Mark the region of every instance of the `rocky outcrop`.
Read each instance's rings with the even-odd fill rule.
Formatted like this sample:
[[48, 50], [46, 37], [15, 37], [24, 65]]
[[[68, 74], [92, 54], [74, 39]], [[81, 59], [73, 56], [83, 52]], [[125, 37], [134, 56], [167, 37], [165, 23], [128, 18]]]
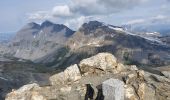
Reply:
[[48, 100], [43, 97], [45, 96], [43, 96], [37, 92], [32, 90], [37, 89], [39, 89], [40, 88], [38, 84], [28, 84], [30, 85], [26, 85], [15, 91], [14, 91], [7, 95], [7, 96], [6, 100]]
[[28, 85], [22, 87], [18, 90], [13, 91], [6, 96], [6, 100], [40, 100], [38, 99], [45, 100], [88, 100], [142, 100], [170, 100], [170, 80], [164, 76], [157, 75], [152, 73], [146, 72], [137, 68], [136, 66], [132, 65], [124, 65], [118, 62], [115, 57], [111, 54], [107, 53], [101, 53], [94, 56], [83, 60], [78, 64], [76, 64], [69, 67], [62, 72], [54, 75], [50, 77], [51, 85], [47, 86], [40, 86], [36, 84]]
[[162, 71], [162, 74], [166, 77], [170, 79], [170, 71]]
[[116, 73], [120, 72], [123, 68], [123, 67], [125, 67], [120, 64], [118, 64], [117, 60], [112, 54], [108, 53], [100, 53], [95, 56], [82, 60], [79, 65], [81, 70], [81, 72], [86, 73], [97, 73], [97, 71], [105, 71], [103, 72], [110, 71], [114, 71]]
[[67, 68], [65, 71], [55, 75], [51, 76], [50, 79], [52, 85], [61, 84], [67, 83], [70, 82], [74, 82], [80, 79], [81, 79], [81, 75], [78, 67], [76, 63], [75, 65], [73, 65]]

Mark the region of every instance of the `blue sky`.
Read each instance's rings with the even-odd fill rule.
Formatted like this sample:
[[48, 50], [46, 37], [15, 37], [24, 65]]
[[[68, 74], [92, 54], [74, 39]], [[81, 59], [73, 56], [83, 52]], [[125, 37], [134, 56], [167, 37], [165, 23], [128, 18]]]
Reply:
[[98, 20], [106, 23], [115, 25], [130, 24], [143, 23], [147, 21], [159, 20], [163, 21], [162, 20], [166, 22], [170, 20], [170, 1], [168, 0], [0, 0], [0, 10], [1, 14], [0, 21], [0, 32], [10, 32], [17, 31], [24, 25], [29, 22], [33, 21], [39, 23], [43, 22], [45, 20], [49, 20], [58, 23], [64, 24], [73, 29], [77, 29], [83, 23], [90, 20]]

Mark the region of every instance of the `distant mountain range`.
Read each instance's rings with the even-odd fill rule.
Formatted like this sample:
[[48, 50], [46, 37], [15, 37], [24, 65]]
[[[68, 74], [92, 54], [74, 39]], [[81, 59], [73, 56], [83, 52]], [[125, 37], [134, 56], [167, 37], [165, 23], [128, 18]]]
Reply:
[[[0, 99], [6, 98], [6, 93], [10, 92], [13, 89], [17, 89], [25, 84], [32, 83], [39, 83], [42, 87], [45, 86], [45, 93], [47, 88], [46, 87], [50, 86], [49, 90], [51, 94], [51, 86], [56, 90], [49, 82], [49, 78], [52, 74], [60, 72], [54, 79], [58, 82], [64, 83], [62, 81], [58, 81], [59, 78], [69, 81], [69, 85], [71, 80], [64, 77], [71, 77], [75, 75], [75, 71], [79, 71], [81, 67], [80, 66], [81, 61], [86, 58], [88, 59], [85, 64], [81, 64], [84, 71], [88, 69], [91, 74], [87, 77], [87, 81], [92, 78], [97, 79], [91, 75], [99, 76], [98, 77], [103, 80], [103, 75], [106, 74], [108, 79], [108, 73], [110, 73], [111, 77], [115, 76], [114, 72], [122, 70], [123, 74], [118, 72], [116, 75], [122, 75], [135, 72], [133, 77], [139, 77], [139, 80], [144, 79], [138, 76], [140, 75], [144, 76], [138, 72], [142, 69], [149, 72], [159, 75], [161, 75], [159, 79], [154, 77], [147, 78], [152, 79], [156, 82], [160, 83], [164, 82], [163, 75], [162, 71], [157, 68], [170, 64], [170, 36], [163, 36], [157, 32], [143, 32], [131, 31], [123, 27], [106, 24], [102, 22], [96, 21], [90, 21], [84, 24], [76, 31], [72, 30], [66, 26], [61, 24], [55, 24], [49, 21], [46, 21], [41, 24], [33, 23], [28, 23], [15, 34], [6, 34], [2, 36], [1, 40], [6, 41], [0, 44], [0, 83], [3, 83], [0, 86]], [[102, 53], [97, 56], [91, 59], [87, 58], [93, 56], [99, 53]], [[112, 70], [106, 69], [101, 66], [108, 66], [109, 69], [111, 68]], [[126, 79], [129, 75], [121, 79], [125, 81], [130, 79]], [[162, 70], [169, 70], [169, 66], [164, 69]], [[139, 81], [135, 79], [136, 83], [142, 83]], [[105, 70], [109, 72], [103, 73], [104, 69]], [[107, 52], [107, 56], [102, 52]], [[113, 70], [112, 66], [115, 66], [115, 70]], [[168, 71], [166, 75], [164, 76], [169, 76]], [[69, 68], [70, 65], [74, 65]], [[98, 72], [102, 72], [101, 75]], [[132, 65], [137, 65], [138, 67]], [[73, 64], [77, 64], [76, 66]], [[65, 73], [65, 69], [67, 70]], [[114, 61], [112, 60], [117, 59]], [[162, 95], [162, 89], [161, 92]]]
[[163, 36], [170, 36], [170, 23], [169, 22], [165, 22], [160, 20], [151, 20], [151, 21], [140, 23], [131, 24], [123, 25], [125, 29], [126, 28], [128, 31], [137, 32], [141, 32], [146, 33], [147, 32], [152, 33], [156, 32], [161, 34]]
[[[165, 65], [170, 63], [170, 45], [168, 45], [169, 42], [166, 37], [163, 38], [159, 37], [159, 34], [153, 36], [157, 37], [153, 37], [150, 33], [148, 36], [144, 35], [141, 35], [135, 32], [130, 32], [124, 27], [115, 26], [96, 21], [91, 21], [82, 25], [76, 32], [70, 29], [66, 26], [61, 24], [55, 24], [49, 21], [46, 21], [41, 24], [37, 24], [33, 22], [26, 25], [20, 30], [17, 33], [13, 40], [9, 44], [7, 48], [0, 48], [0, 51], [7, 55], [13, 56], [19, 58], [30, 60], [34, 62], [44, 64], [47, 66], [52, 66], [57, 68], [63, 66], [61, 67], [66, 67], [72, 64], [77, 63], [82, 59], [96, 54], [100, 52], [109, 52], [113, 54], [121, 61], [123, 61], [128, 64], [149, 65], [157, 66], [161, 65]], [[152, 33], [155, 34], [157, 33]]]

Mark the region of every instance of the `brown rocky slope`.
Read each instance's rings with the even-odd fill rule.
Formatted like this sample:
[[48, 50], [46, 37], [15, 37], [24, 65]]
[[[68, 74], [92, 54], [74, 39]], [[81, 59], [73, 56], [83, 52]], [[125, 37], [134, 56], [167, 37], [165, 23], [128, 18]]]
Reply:
[[110, 53], [100, 53], [94, 56], [83, 60], [78, 64], [72, 65], [66, 69], [62, 72], [54, 75], [49, 78], [51, 84], [46, 86], [41, 86], [35, 83], [26, 85], [17, 90], [14, 90], [10, 93], [6, 95], [6, 100], [170, 100], [170, 80], [164, 76], [159, 76], [161, 75], [154, 74], [140, 70], [134, 65], [124, 65], [118, 62], [116, 58]]

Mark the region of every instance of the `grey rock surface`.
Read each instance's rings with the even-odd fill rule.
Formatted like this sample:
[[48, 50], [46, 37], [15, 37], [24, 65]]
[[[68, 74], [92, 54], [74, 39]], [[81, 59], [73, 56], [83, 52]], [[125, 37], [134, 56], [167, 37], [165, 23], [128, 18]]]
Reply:
[[117, 79], [110, 79], [105, 81], [104, 81], [102, 85], [103, 90], [103, 94], [105, 98], [104, 100], [124, 100], [124, 83], [121, 81]]
[[[124, 65], [116, 62], [117, 67], [109, 70], [103, 70], [99, 74], [98, 70], [94, 71], [90, 69], [86, 69], [86, 73], [80, 73], [79, 69], [82, 70], [80, 66], [77, 66], [78, 64], [73, 65], [61, 72], [51, 76], [50, 79], [51, 83], [47, 86], [39, 86], [31, 89], [26, 89], [24, 93], [26, 93], [26, 97], [21, 91], [15, 90], [9, 93], [6, 97], [6, 98], [10, 98], [27, 97], [23, 100], [35, 100], [34, 97], [37, 100], [41, 99], [48, 100], [86, 100], [90, 99], [94, 100], [169, 100], [170, 96], [170, 79], [169, 79], [164, 76], [158, 75], [151, 73], [135, 68], [130, 68], [133, 66]], [[105, 57], [110, 57], [111, 54], [105, 53], [101, 53]], [[123, 70], [119, 70], [119, 73], [113, 73], [116, 68], [120, 69], [123, 68]], [[96, 60], [98, 61], [94, 60], [96, 62], [100, 62], [101, 60], [100, 59]], [[93, 64], [94, 62], [90, 61], [89, 65]], [[95, 66], [89, 66], [95, 69], [97, 67]], [[89, 59], [89, 58], [82, 60], [84, 61]], [[113, 58], [109, 60], [113, 60], [114, 62], [114, 58]], [[94, 55], [92, 58], [96, 58]], [[107, 62], [109, 66], [109, 64], [111, 62]], [[107, 64], [105, 64], [105, 67], [107, 67]], [[119, 65], [122, 68], [118, 68]], [[88, 62], [85, 63], [88, 65]], [[22, 86], [21, 89], [22, 91]]]
[[162, 71], [162, 74], [166, 77], [170, 79], [170, 71]]

